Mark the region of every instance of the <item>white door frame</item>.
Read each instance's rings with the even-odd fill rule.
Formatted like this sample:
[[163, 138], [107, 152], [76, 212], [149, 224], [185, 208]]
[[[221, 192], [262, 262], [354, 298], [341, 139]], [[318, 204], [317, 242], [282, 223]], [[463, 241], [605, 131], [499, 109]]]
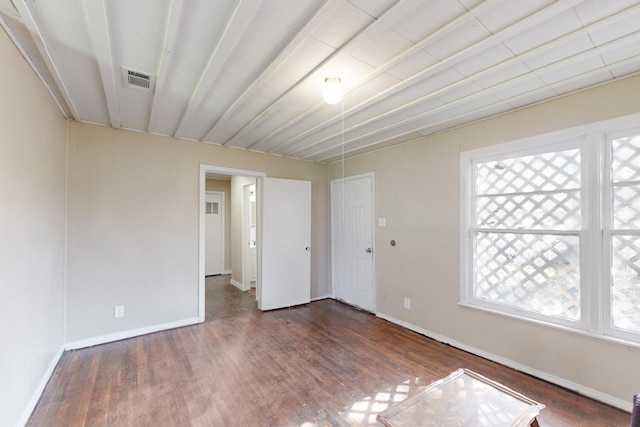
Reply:
[[[243, 246], [242, 251], [243, 255], [242, 270], [242, 290], [245, 291], [249, 290], [251, 286], [248, 271], [247, 260], [250, 256], [250, 247], [249, 249], [250, 238], [248, 230], [249, 229], [251, 210], [247, 192], [249, 187], [254, 186], [254, 191], [257, 191], [257, 181], [256, 183], [246, 184], [242, 185], [242, 242]], [[256, 199], [256, 212], [257, 210], [257, 197]], [[257, 274], [257, 261], [256, 263], [256, 276]], [[256, 249], [256, 258], [257, 256], [257, 247]], [[256, 240], [257, 238], [257, 230], [256, 232]], [[257, 221], [256, 226], [257, 228]]]
[[[366, 177], [370, 178], [371, 182], [371, 207], [372, 213], [371, 235], [373, 252], [372, 255], [372, 269], [371, 274], [373, 298], [373, 312], [377, 314], [377, 298], [376, 275], [376, 267], [375, 220], [375, 172], [371, 172], [347, 177], [336, 178], [330, 181], [329, 196], [332, 201], [332, 190], [334, 181], [338, 183], [356, 179], [360, 179]], [[334, 273], [333, 269], [337, 267], [333, 265], [334, 253], [334, 249], [333, 234], [337, 225], [331, 220], [331, 243], [330, 241], [331, 251], [330, 256], [332, 261], [331, 282], [331, 286], [332, 298], [335, 298], [336, 293], [335, 290], [336, 285], [334, 279]], [[331, 219], [333, 217], [333, 211], [334, 207], [331, 203], [330, 210]]]
[[[214, 190], [210, 191], [205, 191], [205, 199], [207, 194], [215, 194], [220, 195], [221, 199], [220, 216], [221, 214], [221, 228], [220, 233], [221, 237], [220, 246], [221, 262], [222, 266], [221, 270], [221, 274], [224, 274], [225, 270], [224, 266], [225, 264], [225, 221], [226, 195], [224, 191], [219, 191]], [[206, 236], [205, 241], [206, 243]], [[206, 234], [206, 228], [205, 231]], [[206, 258], [206, 252], [205, 255]]]
[[[204, 164], [200, 164], [199, 183], [199, 246], [198, 269], [198, 318], [199, 322], [204, 322], [205, 318], [205, 279], [204, 275], [205, 271], [205, 217], [204, 215], [206, 203], [206, 173], [211, 173], [222, 174], [232, 176], [243, 176], [254, 177], [259, 181], [266, 176], [265, 172], [244, 170]], [[258, 260], [257, 283], [260, 284], [260, 250], [257, 254]]]

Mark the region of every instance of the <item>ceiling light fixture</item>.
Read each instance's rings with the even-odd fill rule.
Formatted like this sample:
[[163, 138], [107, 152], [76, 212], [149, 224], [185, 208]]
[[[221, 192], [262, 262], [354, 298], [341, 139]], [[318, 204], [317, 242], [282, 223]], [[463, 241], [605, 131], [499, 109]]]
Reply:
[[336, 104], [342, 101], [343, 95], [343, 91], [340, 78], [336, 76], [331, 76], [326, 78], [325, 79], [325, 84], [323, 90], [323, 97], [325, 101], [329, 104]]

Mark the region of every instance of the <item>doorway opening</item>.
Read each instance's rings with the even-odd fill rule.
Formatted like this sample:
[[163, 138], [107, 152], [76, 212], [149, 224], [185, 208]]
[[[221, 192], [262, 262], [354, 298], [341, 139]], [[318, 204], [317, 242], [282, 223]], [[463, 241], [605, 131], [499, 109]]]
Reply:
[[242, 226], [243, 260], [242, 264], [243, 268], [243, 282], [242, 290], [251, 292], [256, 296], [257, 280], [257, 214], [256, 183], [248, 183], [243, 186], [242, 221]]
[[[227, 203], [231, 205], [231, 216], [237, 215], [238, 219], [237, 223], [242, 224], [243, 184], [250, 183], [255, 184], [266, 176], [264, 172], [244, 170], [200, 164], [199, 205], [199, 259], [198, 318], [201, 323], [205, 320], [205, 307], [206, 297], [205, 293], [206, 255], [206, 231], [207, 193], [206, 186], [208, 177], [231, 180], [231, 189]], [[244, 252], [241, 245], [234, 244], [235, 240], [240, 244], [242, 230], [235, 230], [232, 225], [229, 238], [231, 242], [230, 247], [230, 272], [232, 276], [231, 283], [240, 289], [244, 289]], [[256, 267], [255, 287], [260, 288], [260, 271]], [[256, 245], [256, 261], [259, 261], [259, 243], [256, 235], [255, 241]], [[226, 220], [234, 224], [231, 217]], [[256, 209], [256, 219], [258, 210]], [[234, 189], [236, 194], [234, 198]]]

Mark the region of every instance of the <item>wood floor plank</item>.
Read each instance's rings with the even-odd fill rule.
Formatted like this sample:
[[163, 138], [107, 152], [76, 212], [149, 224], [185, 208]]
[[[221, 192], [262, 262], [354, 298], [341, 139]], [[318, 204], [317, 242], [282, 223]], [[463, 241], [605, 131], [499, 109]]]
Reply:
[[461, 367], [472, 369], [546, 405], [539, 418], [540, 426], [629, 426], [629, 414], [532, 377], [435, 341], [361, 311], [332, 300], [317, 301], [303, 306], [263, 313], [257, 310], [254, 295], [240, 291], [229, 283], [229, 276], [215, 276], [206, 279], [206, 323], [64, 353], [27, 426], [283, 426], [308, 427], [380, 425], [374, 419], [379, 412]]

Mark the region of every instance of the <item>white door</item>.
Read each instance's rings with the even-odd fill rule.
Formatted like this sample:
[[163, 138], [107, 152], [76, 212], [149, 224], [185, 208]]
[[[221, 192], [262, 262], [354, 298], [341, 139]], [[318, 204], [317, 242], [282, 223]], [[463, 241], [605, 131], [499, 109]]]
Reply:
[[258, 301], [260, 310], [268, 310], [310, 303], [310, 261], [311, 239], [311, 182], [285, 179], [263, 178], [257, 193], [262, 212], [259, 222], [259, 232], [262, 238], [258, 239], [261, 273], [258, 286]]
[[224, 239], [223, 228], [224, 223], [223, 218], [223, 198], [224, 193], [216, 192], [207, 192], [205, 198], [205, 276], [222, 274], [224, 269], [223, 260]]
[[371, 312], [375, 312], [375, 294], [373, 268], [373, 173], [331, 181], [332, 247], [332, 269], [333, 291], [336, 298]]

